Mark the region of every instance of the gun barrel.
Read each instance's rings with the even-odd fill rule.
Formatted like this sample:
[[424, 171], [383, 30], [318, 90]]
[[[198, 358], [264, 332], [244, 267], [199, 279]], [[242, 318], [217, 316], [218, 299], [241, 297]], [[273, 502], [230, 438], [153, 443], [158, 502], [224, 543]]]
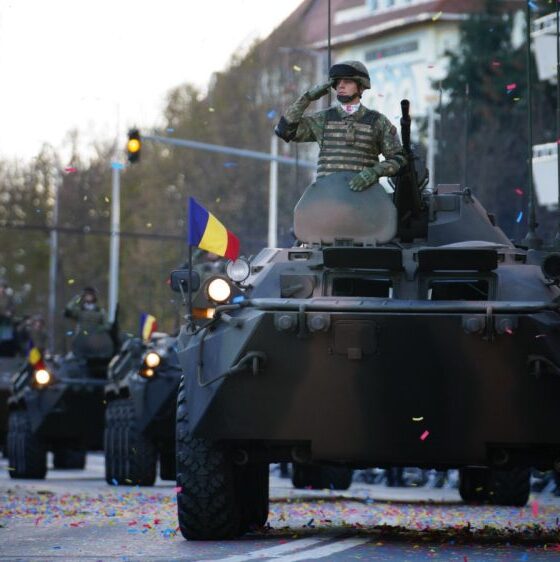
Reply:
[[401, 102], [401, 108], [402, 116], [400, 120], [401, 130], [401, 137], [404, 149], [408, 152], [410, 151], [410, 137], [411, 119], [409, 111], [410, 107], [410, 101], [404, 98]]

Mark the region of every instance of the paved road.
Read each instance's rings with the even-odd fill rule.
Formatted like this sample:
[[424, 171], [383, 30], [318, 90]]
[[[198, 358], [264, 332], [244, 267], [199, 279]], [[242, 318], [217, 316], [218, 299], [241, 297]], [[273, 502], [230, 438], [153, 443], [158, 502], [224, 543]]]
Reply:
[[83, 560], [132, 561], [136, 560], [238, 562], [257, 560], [288, 562], [312, 560], [334, 561], [357, 560], [387, 560], [403, 562], [432, 559], [464, 562], [560, 560], [560, 538], [559, 534], [560, 500], [549, 495], [535, 495], [527, 508], [496, 508], [462, 505], [455, 490], [413, 489], [390, 489], [377, 485], [354, 484], [348, 492], [295, 491], [288, 480], [271, 477], [271, 505], [268, 529], [236, 541], [212, 542], [186, 542], [177, 531], [174, 484], [162, 481], [150, 488], [107, 486], [103, 479], [103, 456], [89, 454], [87, 471], [50, 471], [45, 481], [15, 481], [9, 479], [6, 459], [0, 459], [0, 560], [37, 560], [44, 561]]

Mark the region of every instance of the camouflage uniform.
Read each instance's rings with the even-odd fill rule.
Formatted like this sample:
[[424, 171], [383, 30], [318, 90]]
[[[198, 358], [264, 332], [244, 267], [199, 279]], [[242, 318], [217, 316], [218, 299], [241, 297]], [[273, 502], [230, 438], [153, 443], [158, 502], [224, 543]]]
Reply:
[[[320, 148], [317, 176], [323, 176], [336, 172], [348, 172], [365, 173], [366, 183], [373, 184], [380, 176], [394, 176], [407, 162], [396, 130], [387, 117], [362, 105], [352, 114], [347, 113], [341, 106], [335, 107], [303, 116], [311, 101], [318, 99], [327, 92], [330, 86], [334, 87], [336, 81], [337, 69], [348, 70], [349, 74], [357, 74], [349, 77], [365, 88], [370, 88], [369, 76], [364, 66], [355, 60], [332, 66], [329, 74], [330, 82], [313, 88], [304, 94], [288, 107], [275, 130], [277, 135], [287, 142], [317, 142]], [[378, 161], [380, 153], [386, 159], [382, 162]], [[368, 175], [373, 179], [367, 182]]]
[[72, 319], [76, 320], [78, 324], [76, 330], [76, 334], [81, 334], [86, 335], [97, 334], [110, 331], [110, 326], [106, 319], [106, 314], [104, 310], [96, 304], [92, 304], [91, 308], [87, 309], [82, 302], [82, 295], [76, 295], [67, 305], [65, 311], [65, 316]]

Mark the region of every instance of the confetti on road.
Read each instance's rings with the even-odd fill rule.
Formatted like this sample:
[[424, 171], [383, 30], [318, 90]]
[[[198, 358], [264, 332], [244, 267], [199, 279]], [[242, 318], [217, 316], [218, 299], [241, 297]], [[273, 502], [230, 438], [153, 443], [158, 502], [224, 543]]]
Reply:
[[427, 430], [425, 430], [420, 437], [420, 440], [424, 441], [429, 435], [431, 433]]

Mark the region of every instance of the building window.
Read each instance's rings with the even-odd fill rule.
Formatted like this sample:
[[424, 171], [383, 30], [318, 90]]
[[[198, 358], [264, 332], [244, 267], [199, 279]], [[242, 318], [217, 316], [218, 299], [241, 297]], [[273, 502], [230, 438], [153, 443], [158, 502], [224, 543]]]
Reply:
[[395, 2], [395, 0], [385, 0], [385, 6], [386, 8], [390, 8], [394, 6]]
[[379, 7], [379, 0], [366, 0], [366, 3], [368, 7], [371, 11], [377, 11]]
[[411, 52], [418, 50], [418, 41], [415, 40], [390, 46], [370, 50], [365, 52], [365, 61], [372, 61]]

